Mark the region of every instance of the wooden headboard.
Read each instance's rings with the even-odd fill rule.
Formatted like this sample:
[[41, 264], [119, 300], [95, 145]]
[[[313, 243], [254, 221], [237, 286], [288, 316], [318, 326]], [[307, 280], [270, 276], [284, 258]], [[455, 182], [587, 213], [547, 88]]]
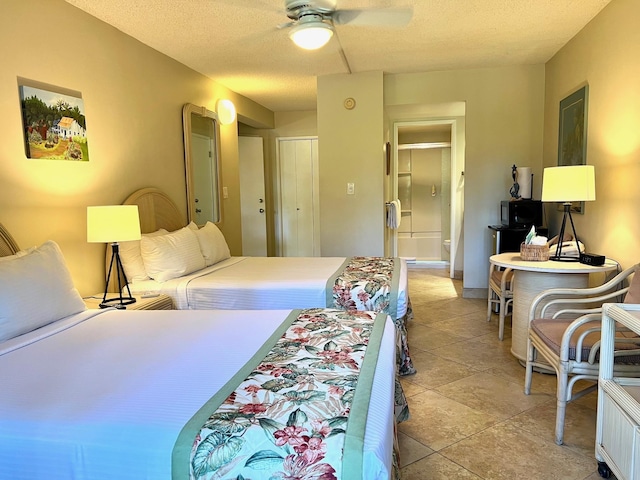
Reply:
[[16, 254], [20, 249], [18, 245], [11, 235], [0, 222], [0, 256], [8, 256]]
[[151, 233], [163, 228], [169, 231], [174, 231], [184, 227], [186, 223], [183, 216], [177, 207], [173, 202], [165, 193], [158, 189], [154, 188], [143, 188], [132, 193], [123, 203], [125, 205], [138, 205], [139, 211], [141, 230], [142, 233]]
[[[123, 205], [137, 205], [139, 210], [141, 233], [150, 233], [162, 228], [170, 232], [180, 229], [186, 225], [183, 215], [171, 199], [163, 192], [157, 188], [149, 187], [134, 191], [123, 203]], [[113, 275], [109, 283], [108, 292], [118, 292], [117, 279]], [[112, 254], [112, 250], [109, 244], [106, 250], [106, 271], [108, 271]]]

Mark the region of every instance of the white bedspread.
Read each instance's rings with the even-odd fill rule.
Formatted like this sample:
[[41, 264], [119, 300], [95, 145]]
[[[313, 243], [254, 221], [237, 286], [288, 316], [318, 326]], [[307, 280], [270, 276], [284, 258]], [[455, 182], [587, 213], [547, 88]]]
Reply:
[[[179, 431], [196, 410], [246, 362], [290, 311], [118, 311], [110, 309], [102, 311], [87, 311], [0, 345], [0, 479], [60, 479], [160, 480], [171, 478], [171, 452]], [[374, 382], [365, 438], [365, 479], [389, 478], [393, 435], [393, 397], [395, 362], [395, 330], [390, 318], [386, 325]]]
[[[132, 293], [137, 294], [152, 292], [167, 294], [173, 298], [176, 309], [285, 309], [319, 307], [326, 307], [326, 282], [345, 261], [347, 257], [232, 257], [227, 260], [189, 275], [161, 283], [151, 280], [132, 283], [130, 287]], [[407, 311], [408, 297], [407, 287], [408, 281], [406, 262], [401, 259], [401, 264], [396, 318], [402, 318]]]

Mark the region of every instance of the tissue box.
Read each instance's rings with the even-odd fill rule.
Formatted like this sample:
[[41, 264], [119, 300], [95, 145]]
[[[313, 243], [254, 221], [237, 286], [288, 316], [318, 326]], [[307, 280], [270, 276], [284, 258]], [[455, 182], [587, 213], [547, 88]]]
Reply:
[[520, 247], [520, 255], [523, 261], [545, 261], [549, 260], [550, 254], [548, 245], [529, 245], [522, 243]]

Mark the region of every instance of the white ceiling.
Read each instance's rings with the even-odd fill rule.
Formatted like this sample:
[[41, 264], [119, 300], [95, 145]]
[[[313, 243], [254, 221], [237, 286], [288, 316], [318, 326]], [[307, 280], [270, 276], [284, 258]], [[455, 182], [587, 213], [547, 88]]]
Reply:
[[[316, 76], [349, 72], [341, 56], [335, 35], [328, 46], [318, 51], [304, 51], [293, 45], [286, 30], [276, 27], [288, 21], [283, 0], [65, 0], [71, 4], [104, 21], [132, 37], [274, 111], [316, 110]], [[548, 60], [612, 0], [337, 0], [338, 8], [351, 9], [412, 5], [413, 17], [408, 26], [399, 28], [340, 25], [334, 27], [352, 72], [381, 71], [388, 73], [400, 73], [544, 63]]]

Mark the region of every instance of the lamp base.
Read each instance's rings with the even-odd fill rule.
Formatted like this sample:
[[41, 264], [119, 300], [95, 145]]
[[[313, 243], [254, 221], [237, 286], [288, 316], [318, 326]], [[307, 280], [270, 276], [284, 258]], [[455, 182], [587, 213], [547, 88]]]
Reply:
[[549, 260], [553, 261], [566, 262], [579, 262], [581, 258], [577, 257], [561, 256], [554, 255], [549, 257]]
[[103, 300], [99, 305], [100, 309], [106, 308], [113, 307], [117, 309], [126, 309], [126, 306], [132, 304], [136, 302], [136, 298], [132, 297], [114, 297], [116, 298], [107, 299]]

